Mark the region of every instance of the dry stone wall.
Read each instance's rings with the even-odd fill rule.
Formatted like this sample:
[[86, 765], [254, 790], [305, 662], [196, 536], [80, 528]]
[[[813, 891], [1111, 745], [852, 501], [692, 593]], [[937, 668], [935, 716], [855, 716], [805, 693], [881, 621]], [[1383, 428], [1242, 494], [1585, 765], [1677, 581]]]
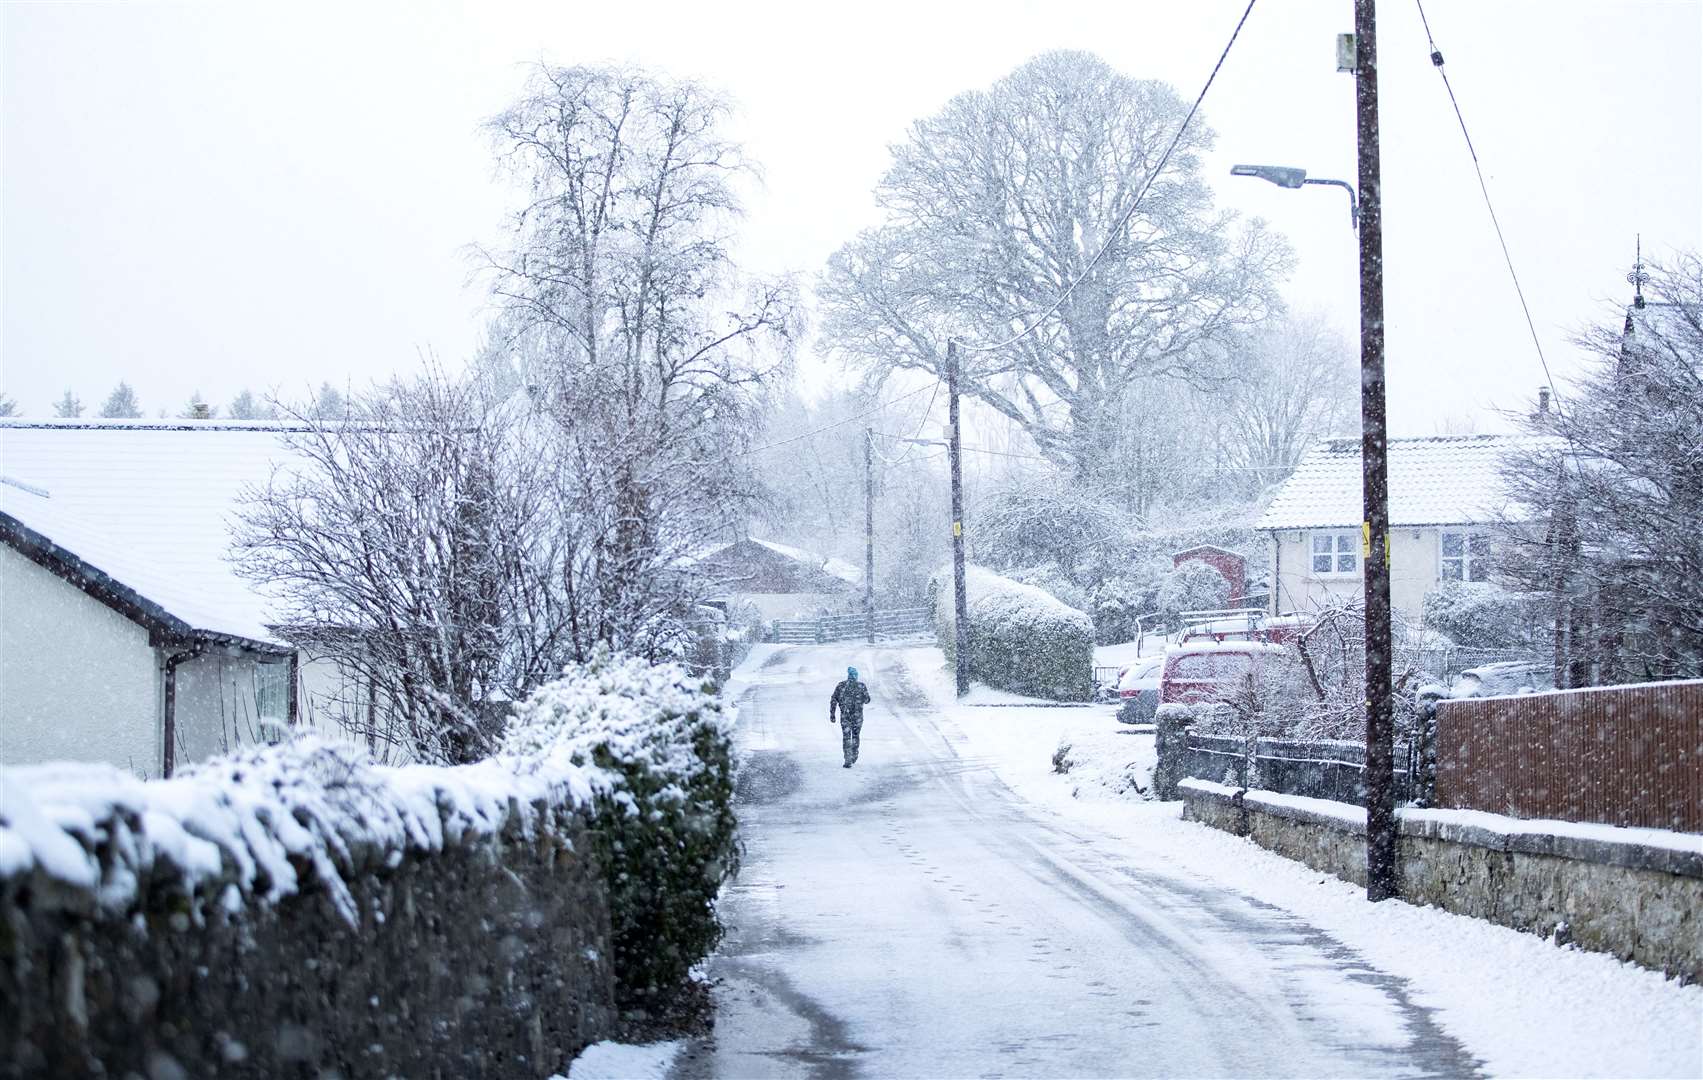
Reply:
[[601, 780], [594, 774], [492, 762], [457, 768], [380, 769], [345, 751], [313, 746], [265, 751], [223, 763], [213, 772], [149, 784], [89, 766], [10, 771], [0, 799], [0, 1077], [544, 1077], [559, 1072], [584, 1046], [613, 1034], [616, 1018], [609, 887], [598, 863], [588, 793]]
[[[1690, 982], [1703, 981], [1703, 850], [1678, 833], [1669, 838], [1647, 831], [1626, 830], [1627, 838], [1546, 832], [1540, 824], [1486, 814], [1404, 809], [1399, 812], [1398, 880], [1400, 897], [1618, 956]], [[1179, 783], [1185, 817], [1241, 836], [1313, 868], [1362, 885], [1365, 880], [1365, 811], [1352, 805], [1233, 788], [1190, 778]]]

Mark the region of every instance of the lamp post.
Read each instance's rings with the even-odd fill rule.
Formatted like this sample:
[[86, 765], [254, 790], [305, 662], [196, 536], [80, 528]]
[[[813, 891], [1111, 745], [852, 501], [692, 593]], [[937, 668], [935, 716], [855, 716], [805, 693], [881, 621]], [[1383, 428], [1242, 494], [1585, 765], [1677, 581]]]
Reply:
[[1232, 167], [1231, 174], [1235, 176], [1248, 176], [1264, 179], [1283, 188], [1298, 189], [1305, 185], [1324, 185], [1341, 187], [1347, 193], [1351, 218], [1351, 229], [1359, 229], [1359, 206], [1354, 186], [1344, 180], [1308, 177], [1304, 169], [1280, 166], [1238, 164]]
[[1363, 527], [1361, 551], [1364, 583], [1366, 728], [1367, 896], [1373, 902], [1396, 896], [1396, 834], [1394, 818], [1391, 601], [1390, 590], [1386, 399], [1383, 312], [1380, 168], [1374, 0], [1355, 0], [1355, 32], [1340, 44], [1346, 66], [1355, 76], [1359, 194], [1345, 181], [1311, 179], [1299, 168], [1249, 165], [1234, 166], [1232, 175], [1257, 177], [1293, 190], [1308, 184], [1340, 185], [1349, 192], [1352, 221], [1359, 233]]

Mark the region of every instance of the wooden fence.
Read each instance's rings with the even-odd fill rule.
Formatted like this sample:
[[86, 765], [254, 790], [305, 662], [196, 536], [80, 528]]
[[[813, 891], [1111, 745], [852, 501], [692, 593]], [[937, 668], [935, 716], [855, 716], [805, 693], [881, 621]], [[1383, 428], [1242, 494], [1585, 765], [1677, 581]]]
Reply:
[[1436, 798], [1439, 806], [1480, 810], [1512, 816], [1703, 832], [1703, 680], [1567, 691], [1502, 698], [1451, 700], [1439, 704], [1437, 715]]

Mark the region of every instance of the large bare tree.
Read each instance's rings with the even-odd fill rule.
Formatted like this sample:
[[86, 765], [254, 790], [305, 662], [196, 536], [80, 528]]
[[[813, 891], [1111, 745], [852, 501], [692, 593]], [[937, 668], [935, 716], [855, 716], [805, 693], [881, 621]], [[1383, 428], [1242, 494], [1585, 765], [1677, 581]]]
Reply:
[[880, 380], [900, 368], [941, 373], [949, 335], [973, 343], [998, 343], [1042, 315], [1074, 280], [1082, 283], [1026, 337], [1004, 349], [965, 353], [966, 390], [1021, 425], [1046, 457], [1084, 481], [1103, 481], [1120, 427], [1141, 420], [1126, 412], [1129, 391], [1142, 379], [1171, 374], [1207, 381], [1234, 376], [1228, 346], [1276, 307], [1275, 285], [1289, 265], [1288, 247], [1256, 221], [1244, 224], [1215, 207], [1200, 174], [1200, 156], [1214, 136], [1197, 117], [1131, 217], [1121, 220], [1183, 121], [1187, 106], [1167, 84], [1123, 76], [1089, 53], [1056, 51], [1033, 59], [987, 90], [961, 93], [938, 114], [915, 123], [875, 192], [885, 217], [834, 255], [821, 284], [825, 340]]
[[751, 167], [721, 132], [727, 105], [697, 84], [664, 80], [630, 68], [540, 66], [515, 104], [488, 124], [501, 163], [525, 193], [505, 247], [482, 251], [502, 313], [492, 350], [516, 372], [545, 421], [538, 437], [554, 456], [565, 527], [575, 539], [563, 584], [572, 591], [576, 649], [600, 641], [650, 654], [673, 648], [679, 610], [690, 603], [693, 582], [681, 570], [694, 550], [744, 519], [757, 490], [746, 456], [763, 385], [786, 368], [797, 326], [795, 289], [789, 281], [759, 281], [742, 274], [731, 255], [732, 231], [740, 211], [735, 181]]

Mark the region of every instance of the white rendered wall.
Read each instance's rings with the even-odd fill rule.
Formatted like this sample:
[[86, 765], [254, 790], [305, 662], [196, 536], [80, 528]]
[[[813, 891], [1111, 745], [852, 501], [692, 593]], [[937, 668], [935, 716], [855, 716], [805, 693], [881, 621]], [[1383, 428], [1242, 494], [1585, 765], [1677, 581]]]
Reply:
[[0, 544], [0, 764], [13, 765], [55, 760], [103, 761], [149, 776], [160, 776], [162, 743], [159, 725], [157, 657], [144, 629], [8, 547]]
[[[1276, 555], [1279, 567], [1277, 596], [1274, 602], [1277, 611], [1304, 611], [1363, 597], [1363, 576], [1315, 576], [1311, 571], [1309, 531], [1276, 533]], [[1393, 529], [1390, 544], [1391, 594], [1393, 609], [1416, 623], [1422, 618], [1424, 594], [1437, 586], [1439, 579], [1439, 529]]]

